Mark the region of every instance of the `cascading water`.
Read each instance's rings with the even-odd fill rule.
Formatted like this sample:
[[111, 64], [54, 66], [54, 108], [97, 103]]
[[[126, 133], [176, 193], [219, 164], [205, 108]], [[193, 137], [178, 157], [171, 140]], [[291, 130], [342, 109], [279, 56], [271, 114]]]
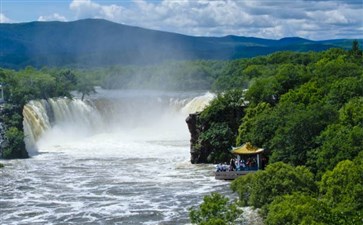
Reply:
[[96, 96], [86, 101], [65, 99], [51, 99], [47, 101], [31, 101], [24, 109], [24, 127], [29, 148], [34, 149], [32, 158], [25, 160], [7, 161], [4, 169], [0, 170], [2, 184], [0, 188], [0, 224], [123, 224], [188, 224], [188, 208], [201, 202], [203, 196], [213, 191], [230, 194], [227, 183], [213, 179], [213, 165], [192, 165], [189, 160], [189, 135], [185, 119], [190, 110], [201, 109], [213, 96], [209, 93], [196, 99], [196, 93], [172, 93], [99, 90]]
[[159, 132], [166, 131], [170, 134], [174, 131], [180, 131], [185, 139], [185, 124], [181, 122], [181, 117], [185, 117], [190, 113], [201, 111], [215, 96], [209, 92], [204, 95], [195, 97], [188, 96], [176, 97], [174, 93], [163, 93], [160, 97], [158, 92], [154, 93], [150, 96], [140, 95], [132, 95], [132, 92], [109, 91], [97, 98], [84, 101], [77, 99], [72, 100], [65, 98], [31, 101], [25, 106], [23, 111], [24, 119], [24, 128], [26, 139], [25, 139], [28, 151], [34, 154], [38, 148], [37, 145], [53, 141], [57, 137], [62, 144], [67, 139], [77, 139], [88, 136], [106, 132], [113, 132], [122, 130], [131, 133], [138, 129], [143, 128], [155, 129]]
[[88, 103], [77, 99], [57, 98], [59, 99], [54, 99], [31, 101], [25, 106], [23, 110], [24, 119], [23, 126], [24, 124], [25, 141], [27, 148], [31, 155], [35, 153], [38, 148], [37, 145], [40, 140], [47, 141], [47, 135], [57, 136], [60, 142], [66, 141], [69, 139], [79, 138], [88, 135], [101, 128], [101, 117], [98, 112]]

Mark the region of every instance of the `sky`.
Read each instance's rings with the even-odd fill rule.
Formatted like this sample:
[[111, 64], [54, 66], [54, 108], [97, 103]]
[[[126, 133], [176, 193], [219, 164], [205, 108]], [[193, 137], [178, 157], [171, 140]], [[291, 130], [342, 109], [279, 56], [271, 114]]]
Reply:
[[363, 38], [363, 0], [0, 0], [0, 23], [15, 23], [35, 21], [71, 21], [88, 18], [100, 18], [127, 25], [197, 36], [218, 36], [233, 35], [277, 39], [285, 37], [300, 37], [315, 40], [320, 40], [346, 38]]

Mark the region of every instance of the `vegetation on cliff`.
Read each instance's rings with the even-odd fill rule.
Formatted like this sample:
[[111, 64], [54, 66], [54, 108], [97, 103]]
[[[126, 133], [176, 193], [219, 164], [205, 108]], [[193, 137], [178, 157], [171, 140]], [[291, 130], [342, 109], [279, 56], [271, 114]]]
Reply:
[[[190, 127], [190, 131], [196, 133], [192, 134], [197, 137], [193, 141], [191, 148], [192, 155], [191, 163], [209, 163], [226, 162], [230, 159], [231, 155], [226, 149], [228, 149], [234, 145], [238, 130], [238, 125], [243, 115], [245, 105], [243, 101], [243, 90], [231, 90], [220, 94], [209, 104], [211, 105], [198, 116], [197, 121], [192, 121], [195, 123], [196, 127]], [[188, 124], [192, 122], [187, 119]]]
[[[240, 61], [239, 65], [229, 78], [219, 77], [214, 86], [223, 87], [223, 91], [236, 88], [236, 81], [245, 79], [246, 72], [254, 72], [248, 89], [243, 96], [250, 103], [244, 110], [242, 119], [237, 123], [239, 127], [235, 142], [237, 146], [248, 141], [267, 150], [270, 163], [266, 170], [238, 178], [232, 184], [232, 189], [238, 193], [241, 204], [259, 208], [266, 224], [356, 224], [361, 223], [363, 208], [362, 202], [363, 190], [362, 178], [363, 174], [362, 160], [363, 154], [363, 66], [362, 52], [354, 41], [352, 50], [332, 49], [319, 53], [300, 53], [282, 52], [263, 57]], [[220, 149], [214, 152], [229, 152], [227, 147], [225, 150]], [[219, 114], [218, 119], [224, 118], [225, 114]], [[245, 87], [240, 82], [240, 91]], [[224, 85], [218, 85], [221, 80]], [[205, 110], [211, 111], [212, 107]]]

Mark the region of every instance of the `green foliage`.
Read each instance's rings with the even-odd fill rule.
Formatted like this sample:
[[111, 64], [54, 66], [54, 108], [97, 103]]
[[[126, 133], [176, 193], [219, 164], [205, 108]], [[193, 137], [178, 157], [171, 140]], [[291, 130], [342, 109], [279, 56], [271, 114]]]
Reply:
[[276, 197], [295, 192], [300, 192], [308, 194], [311, 194], [315, 192], [317, 188], [314, 182], [314, 175], [306, 168], [301, 166], [299, 167], [293, 167], [287, 164], [280, 162], [268, 165], [264, 171], [258, 171], [254, 174], [251, 174], [246, 176], [242, 176], [233, 181], [231, 186], [232, 190], [238, 193], [242, 202], [243, 203], [258, 208], [264, 207], [272, 202]]
[[246, 93], [246, 100], [247, 100], [252, 104], [257, 104], [260, 102], [265, 102], [274, 105], [278, 102], [279, 98], [279, 93], [281, 92], [282, 88], [281, 84], [280, 84], [276, 78], [277, 77], [270, 76], [272, 77], [267, 77], [259, 78], [253, 81], [253, 82]]
[[74, 88], [77, 82], [75, 75], [69, 70], [65, 71], [50, 70], [46, 69], [41, 70], [37, 70], [31, 67], [28, 67], [23, 70], [17, 72], [9, 70], [4, 70], [0, 77], [0, 82], [5, 83], [5, 99], [8, 103], [20, 106], [24, 106], [28, 101], [36, 99], [45, 99], [53, 97], [64, 96], [70, 97], [70, 91], [74, 90]]
[[[349, 160], [345, 160], [338, 163], [336, 167], [331, 171], [327, 171], [323, 176], [320, 185], [320, 192], [323, 197], [323, 200], [327, 202], [331, 206], [335, 209], [333, 210], [342, 214], [348, 214], [363, 213], [363, 170], [362, 159], [360, 159], [360, 163], [357, 162], [355, 163]], [[362, 158], [362, 154], [358, 157]]]
[[283, 122], [279, 123], [277, 128], [271, 141], [271, 146], [273, 150], [271, 157], [271, 162], [283, 161], [295, 165], [306, 165], [308, 152], [316, 147], [315, 139], [333, 119], [335, 115], [331, 115], [332, 111], [332, 108], [327, 106], [322, 106], [318, 104], [307, 107], [301, 104], [297, 105], [291, 104], [282, 104], [277, 110], [277, 115]]
[[334, 105], [338, 108], [340, 108], [345, 104], [352, 98], [361, 96], [363, 93], [363, 79], [358, 77], [347, 77], [349, 78], [345, 78], [337, 80], [331, 85], [330, 90], [327, 97], [328, 97], [327, 101], [331, 103], [330, 104]]
[[241, 216], [242, 210], [238, 206], [236, 202], [231, 203], [228, 198], [218, 193], [212, 193], [211, 195], [205, 196], [202, 204], [196, 209], [192, 208], [190, 211], [189, 216], [193, 224], [204, 225], [229, 225], [236, 224], [236, 220]]
[[354, 60], [357, 60], [357, 62], [362, 62], [362, 57], [363, 53], [361, 49], [360, 51], [359, 44], [358, 40], [354, 40], [352, 43], [352, 48], [349, 53], [350, 53], [350, 57]]
[[269, 149], [272, 143], [268, 143], [267, 140], [271, 140], [279, 123], [279, 118], [274, 116], [271, 106], [267, 103], [263, 102], [254, 107], [251, 106], [246, 109], [246, 114], [243, 119], [243, 123], [240, 126], [238, 130], [238, 135], [236, 139], [236, 145], [239, 146], [247, 142], [250, 142], [257, 146], [260, 146], [266, 149]]
[[[51, 72], [51, 76], [55, 78], [56, 83], [55, 88], [55, 95], [58, 96], [64, 96], [71, 97], [69, 92], [70, 90], [74, 90], [79, 80], [76, 76], [75, 73], [69, 70], [60, 70], [62, 71], [57, 71]], [[83, 78], [84, 80], [87, 78]]]
[[237, 89], [235, 90], [231, 90], [218, 95], [215, 99], [213, 99], [209, 105], [201, 114], [200, 118], [203, 123], [210, 124], [216, 122], [226, 122], [231, 129], [235, 132], [237, 131], [240, 120], [244, 113], [243, 110], [245, 106], [243, 95], [243, 91]]
[[16, 158], [24, 158], [28, 157], [28, 155], [25, 150], [24, 140], [24, 136], [23, 131], [15, 127], [11, 127], [6, 130], [5, 135], [5, 140], [7, 144], [2, 150], [2, 157], [7, 159]]
[[[243, 80], [248, 77], [252, 80], [244, 97], [250, 102], [244, 110], [244, 117], [240, 120], [236, 142], [238, 146], [248, 141], [266, 149], [271, 163], [265, 170], [237, 178], [231, 185], [232, 190], [238, 193], [241, 204], [261, 208], [261, 212], [267, 224], [360, 224], [363, 211], [363, 184], [363, 76], [363, 63], [358, 44], [354, 43], [351, 51], [340, 49], [331, 49], [321, 53], [298, 54], [290, 52], [282, 52], [241, 62], [238, 73], [232, 73], [230, 81]], [[207, 112], [210, 121], [219, 121], [218, 107], [214, 111]], [[229, 81], [222, 76], [219, 80]], [[227, 83], [222, 87], [228, 87]]]
[[4, 168], [4, 164], [0, 163], [0, 168]]
[[330, 209], [326, 204], [311, 196], [305, 194], [299, 193], [294, 193], [290, 195], [286, 195], [279, 197], [275, 198], [273, 202], [269, 205], [268, 210], [269, 212], [266, 218], [266, 225], [284, 225], [288, 224], [305, 225], [312, 225], [337, 224], [332, 213]]
[[316, 81], [310, 81], [305, 83], [298, 88], [290, 91], [282, 96], [281, 99], [280, 103], [285, 104], [302, 104], [306, 105], [315, 104], [324, 104], [323, 101], [324, 97], [326, 94], [324, 89], [322, 89], [320, 84]]
[[358, 126], [363, 127], [363, 97], [356, 97], [358, 98], [353, 98], [345, 105], [343, 107], [339, 112], [339, 119], [341, 123], [346, 125], [349, 126]]
[[318, 141], [321, 146], [316, 150], [311, 152], [310, 158], [317, 164], [312, 167], [317, 168], [317, 172], [320, 177], [324, 171], [333, 169], [339, 162], [346, 159], [353, 160], [359, 153], [363, 151], [363, 127], [359, 126], [350, 127], [339, 124], [335, 124], [327, 127], [327, 129], [319, 136]]
[[360, 224], [363, 211], [363, 154], [362, 150], [353, 161], [345, 160], [338, 163], [332, 171], [327, 171], [322, 177], [321, 181], [315, 183], [311, 172], [304, 167], [292, 167], [281, 162], [269, 165], [265, 171], [261, 171], [241, 177], [233, 181], [231, 185], [232, 190], [236, 191], [239, 195], [240, 200], [243, 205], [250, 205], [258, 208], [262, 208], [262, 215], [265, 219], [266, 225], [289, 224], [350, 224], [348, 225]]
[[229, 161], [232, 155], [229, 153], [230, 147], [234, 145], [238, 127], [241, 118], [243, 117], [245, 105], [243, 99], [243, 90], [231, 90], [224, 93], [219, 94], [200, 115], [198, 127], [202, 132], [201, 133], [198, 138], [197, 143], [194, 147], [199, 153], [207, 152], [205, 157], [207, 162], [217, 163], [225, 161]]
[[81, 100], [83, 101], [85, 96], [88, 95], [95, 93], [96, 93], [94, 85], [91, 81], [84, 78], [83, 79], [79, 79], [75, 88], [76, 88], [77, 92], [78, 92], [82, 94]]
[[233, 156], [227, 151], [230, 147], [234, 140], [234, 135], [231, 129], [229, 128], [227, 123], [212, 123], [208, 130], [202, 133], [199, 137], [198, 142], [206, 148], [212, 150], [207, 160], [210, 162], [219, 162], [226, 161]]
[[[271, 154], [270, 162], [284, 161], [293, 165], [308, 165], [312, 171], [322, 175], [327, 169], [331, 169], [341, 160], [354, 158], [361, 149], [359, 140], [363, 139], [360, 129], [363, 125], [362, 119], [363, 111], [362, 97], [363, 91], [363, 65], [350, 57], [349, 52], [339, 49], [332, 49], [324, 52], [307, 54], [307, 60], [302, 60], [301, 54], [287, 53], [277, 53], [269, 56], [269, 62], [274, 63], [269, 74], [259, 77], [254, 80], [246, 93], [246, 98], [250, 103], [240, 125], [236, 141], [239, 145], [249, 141], [268, 150]], [[333, 128], [332, 124], [341, 124], [341, 129]], [[342, 143], [339, 148], [337, 138]]]
[[353, 160], [363, 149], [363, 110], [362, 112], [363, 104], [363, 97], [354, 97], [339, 110], [339, 120], [334, 124], [329, 125], [316, 139], [319, 147], [309, 153], [309, 164], [316, 172], [319, 177], [327, 170], [333, 169], [340, 161], [348, 159], [349, 160]]

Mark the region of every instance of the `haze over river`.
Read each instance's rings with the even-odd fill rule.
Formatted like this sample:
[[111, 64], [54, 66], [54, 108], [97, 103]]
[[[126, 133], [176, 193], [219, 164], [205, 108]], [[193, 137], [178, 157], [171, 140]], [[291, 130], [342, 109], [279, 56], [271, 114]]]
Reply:
[[24, 127], [27, 138], [27, 146], [32, 155], [31, 159], [2, 161], [6, 167], [0, 170], [1, 181], [0, 190], [0, 224], [189, 224], [188, 209], [199, 204], [204, 196], [214, 191], [230, 195], [229, 183], [215, 180], [213, 176], [213, 165], [194, 165], [190, 164], [189, 143], [190, 137], [185, 120], [189, 113], [203, 108], [213, 96], [209, 93], [170, 93], [150, 91], [107, 91], [99, 89], [98, 94], [86, 101], [63, 99], [54, 99], [46, 101], [32, 101], [24, 109]]

